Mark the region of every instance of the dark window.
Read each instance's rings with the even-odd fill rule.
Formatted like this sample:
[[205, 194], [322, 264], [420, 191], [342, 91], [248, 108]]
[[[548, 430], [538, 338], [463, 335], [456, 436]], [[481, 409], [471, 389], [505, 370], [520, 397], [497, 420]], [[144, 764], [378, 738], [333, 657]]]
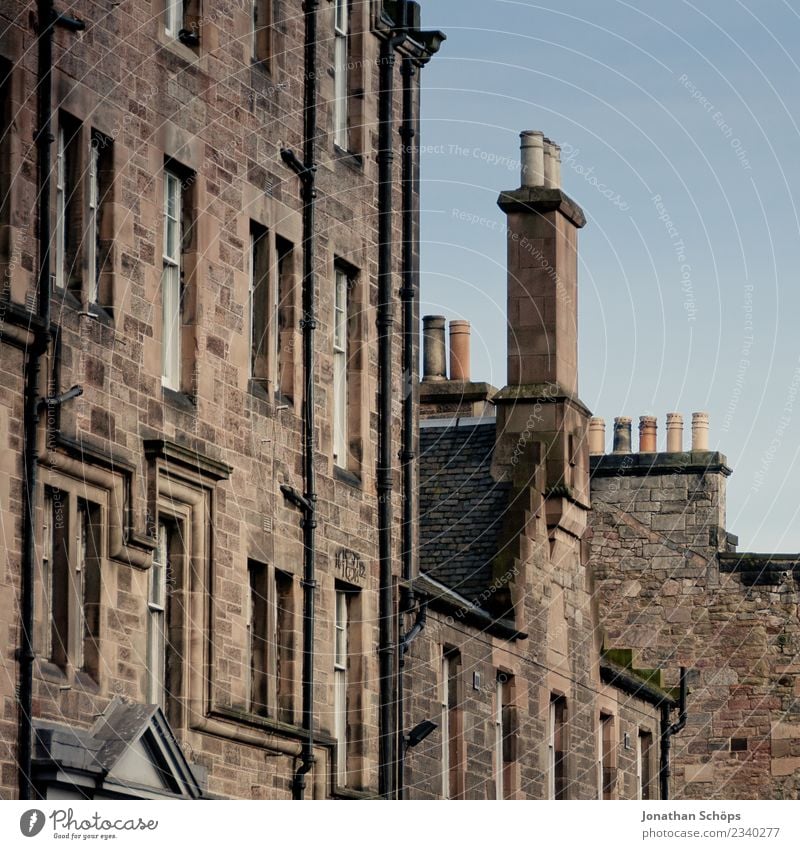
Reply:
[[277, 271], [278, 291], [276, 307], [277, 332], [276, 337], [276, 370], [277, 390], [284, 399], [290, 402], [294, 401], [294, 350], [295, 322], [294, 318], [295, 308], [295, 256], [293, 244], [287, 240], [276, 236]]
[[249, 275], [250, 333], [250, 377], [266, 389], [269, 383], [269, 334], [270, 312], [269, 271], [269, 241], [266, 229], [255, 222], [251, 222], [250, 230]]
[[640, 798], [643, 800], [651, 800], [656, 798], [654, 791], [655, 785], [653, 778], [653, 737], [652, 733], [645, 731], [640, 731], [638, 738], [639, 751], [638, 756], [639, 762]]
[[549, 735], [549, 798], [563, 800], [568, 798], [567, 761], [568, 730], [567, 725], [567, 702], [563, 696], [552, 696], [550, 706]]

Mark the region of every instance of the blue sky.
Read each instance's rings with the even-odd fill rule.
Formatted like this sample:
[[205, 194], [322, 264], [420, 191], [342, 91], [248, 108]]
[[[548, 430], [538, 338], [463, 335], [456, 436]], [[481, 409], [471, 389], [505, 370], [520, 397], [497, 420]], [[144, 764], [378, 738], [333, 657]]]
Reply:
[[[441, 52], [423, 72], [422, 145], [422, 311], [473, 322], [473, 378], [505, 384], [505, 243], [496, 199], [500, 190], [518, 187], [518, 133], [538, 128], [568, 149], [562, 177], [565, 190], [581, 204], [589, 220], [580, 240], [580, 397], [609, 424], [616, 415], [658, 415], [660, 441], [665, 438], [665, 413], [683, 412], [687, 439], [692, 411], [710, 412], [710, 446], [725, 453], [735, 473], [728, 482], [728, 530], [740, 535], [740, 550], [800, 551], [800, 199], [793, 194], [800, 181], [800, 13], [782, 0], [713, 0], [629, 3], [616, 0], [473, 1], [439, 0], [423, 4], [424, 25], [448, 33]], [[464, 211], [477, 223], [456, 219]]]

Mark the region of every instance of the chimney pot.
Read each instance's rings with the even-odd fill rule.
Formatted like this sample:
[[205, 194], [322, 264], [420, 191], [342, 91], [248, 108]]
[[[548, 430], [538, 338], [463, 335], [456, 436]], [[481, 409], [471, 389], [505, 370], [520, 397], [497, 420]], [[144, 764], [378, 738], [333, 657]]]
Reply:
[[561, 147], [553, 142], [551, 149], [551, 154], [553, 177], [553, 188], [561, 189]]
[[450, 347], [450, 379], [454, 381], [470, 382], [470, 322], [465, 320], [452, 320], [449, 325]]
[[542, 186], [545, 180], [544, 145], [544, 134], [540, 131], [524, 131], [520, 134], [521, 138], [521, 186], [524, 188]]
[[683, 450], [683, 416], [678, 413], [667, 413], [667, 452], [672, 453], [681, 453]]
[[605, 419], [598, 417], [592, 417], [589, 421], [588, 440], [589, 438], [589, 452], [591, 456], [605, 455], [605, 444], [606, 430]]
[[639, 453], [657, 453], [657, 419], [653, 416], [641, 416], [639, 423]]
[[543, 150], [544, 156], [544, 186], [547, 188], [554, 188], [554, 168], [555, 158], [553, 149], [554, 145], [549, 139], [545, 138]]
[[613, 450], [615, 454], [629, 454], [631, 451], [631, 423], [632, 421], [630, 417], [618, 417], [614, 419], [614, 441]]
[[709, 421], [709, 416], [707, 412], [695, 412], [692, 416], [692, 451], [709, 451], [708, 435]]
[[445, 317], [441, 316], [424, 316], [423, 321], [423, 381], [437, 381], [446, 380]]

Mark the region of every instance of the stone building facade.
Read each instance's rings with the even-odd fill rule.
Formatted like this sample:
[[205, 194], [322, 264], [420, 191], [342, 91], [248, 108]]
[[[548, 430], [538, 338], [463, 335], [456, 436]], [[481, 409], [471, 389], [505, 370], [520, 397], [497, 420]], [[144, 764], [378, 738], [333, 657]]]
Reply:
[[[737, 553], [735, 537], [726, 531], [725, 494], [730, 469], [724, 455], [706, 450], [703, 417], [696, 417], [692, 449], [684, 452], [681, 440], [658, 454], [653, 443], [645, 453], [630, 453], [630, 438], [623, 438], [616, 453], [599, 453], [592, 458], [591, 559], [607, 646], [628, 648], [642, 666], [690, 667], [687, 725], [674, 742], [673, 785], [676, 798], [797, 799], [800, 792], [800, 702], [797, 556]], [[670, 413], [668, 428], [681, 430], [682, 417]], [[630, 430], [629, 419], [616, 426]]]
[[[0, 431], [2, 515], [2, 628], [0, 796], [19, 792], [20, 649], [24, 616], [24, 433], [35, 427], [33, 693], [35, 792], [68, 794], [76, 780], [85, 793], [91, 777], [75, 778], [73, 751], [93, 751], [107, 776], [128, 769], [101, 742], [112, 724], [126, 725], [132, 742], [172, 729], [164, 757], [175, 784], [158, 792], [240, 798], [289, 798], [303, 762], [305, 649], [313, 641], [312, 750], [305, 797], [376, 795], [378, 791], [378, 413], [379, 217], [379, 106], [382, 45], [391, 39], [391, 149], [388, 184], [393, 205], [389, 275], [397, 316], [402, 252], [400, 139], [404, 87], [410, 88], [411, 128], [416, 124], [420, 72], [442, 35], [419, 30], [418, 4], [295, 0], [136, 0], [113, 6], [78, 0], [52, 27], [49, 200], [49, 257], [39, 245], [37, 112], [45, 85], [36, 59], [47, 29], [28, 3], [10, 2], [0, 12], [2, 103], [2, 309]], [[303, 641], [308, 582], [304, 570], [304, 409], [312, 385], [316, 418], [313, 440], [315, 551], [314, 639]], [[304, 204], [314, 194], [315, 316], [305, 313]], [[48, 335], [40, 361], [36, 425], [25, 422], [25, 373], [38, 340]], [[400, 468], [395, 466], [390, 557], [399, 578]], [[390, 348], [390, 395], [402, 398], [400, 344]], [[316, 321], [312, 375], [304, 373], [303, 328]], [[52, 297], [49, 326], [41, 328], [40, 260]], [[407, 176], [413, 227], [417, 216], [416, 160]], [[397, 402], [390, 409], [389, 434], [398, 446], [402, 420]], [[312, 81], [318, 114], [308, 134], [308, 81]], [[309, 16], [314, 13], [314, 66], [308, 66]], [[314, 163], [302, 159], [310, 135], [315, 144]], [[152, 716], [119, 706], [158, 705]]]
[[[421, 29], [418, 3], [332, 0], [137, 0], [110, 8], [80, 0], [63, 16], [13, 0], [0, 11], [0, 542], [0, 623], [6, 637], [0, 661], [0, 797], [65, 798], [659, 798], [665, 785], [664, 740], [680, 728], [679, 666], [706, 676], [703, 715], [716, 718], [713, 738], [690, 725], [676, 740], [671, 792], [700, 795], [734, 762], [720, 747], [729, 736], [746, 796], [769, 760], [774, 792], [790, 795], [797, 756], [790, 706], [797, 678], [791, 665], [791, 580], [729, 551], [720, 497], [724, 458], [695, 458], [683, 471], [692, 518], [679, 523], [650, 491], [675, 488], [658, 479], [621, 533], [606, 460], [589, 460], [590, 413], [577, 395], [577, 239], [584, 213], [560, 188], [557, 147], [539, 133], [523, 132], [521, 186], [499, 196], [508, 224], [508, 382], [502, 390], [470, 380], [467, 328], [457, 323], [447, 372], [442, 320], [427, 321], [424, 379], [417, 387], [418, 117], [420, 73], [444, 36]], [[755, 685], [746, 675], [749, 654], [717, 681], [696, 656], [705, 630], [684, 651], [629, 628], [628, 618], [652, 589], [661, 568], [670, 640], [717, 615], [747, 635], [768, 676]], [[660, 540], [680, 531], [668, 550], [691, 570], [713, 560], [732, 603], [710, 605], [694, 572], [666, 576]], [[771, 620], [751, 633], [732, 604], [737, 591], [755, 617], [769, 601]], [[622, 580], [617, 554], [630, 540], [642, 575]]]

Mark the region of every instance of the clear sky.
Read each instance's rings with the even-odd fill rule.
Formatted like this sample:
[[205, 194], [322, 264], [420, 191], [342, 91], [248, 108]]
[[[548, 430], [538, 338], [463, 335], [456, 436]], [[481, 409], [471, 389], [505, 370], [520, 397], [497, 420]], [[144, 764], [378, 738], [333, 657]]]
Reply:
[[[580, 239], [580, 395], [595, 415], [606, 417], [609, 437], [614, 416], [658, 415], [660, 444], [664, 441], [666, 412], [683, 412], [688, 443], [692, 411], [710, 412], [710, 448], [722, 451], [735, 471], [728, 483], [728, 530], [740, 536], [740, 550], [800, 551], [800, 203], [795, 193], [800, 181], [800, 7], [784, 0], [541, 0], [431, 0], [422, 4], [424, 27], [444, 29], [449, 39], [423, 73], [422, 150], [422, 311], [472, 321], [472, 375], [501, 387], [505, 384], [505, 243], [497, 194], [518, 187], [518, 133], [538, 128], [564, 147], [563, 186], [582, 206], [589, 221]], [[475, 223], [455, 218], [463, 210]]]

